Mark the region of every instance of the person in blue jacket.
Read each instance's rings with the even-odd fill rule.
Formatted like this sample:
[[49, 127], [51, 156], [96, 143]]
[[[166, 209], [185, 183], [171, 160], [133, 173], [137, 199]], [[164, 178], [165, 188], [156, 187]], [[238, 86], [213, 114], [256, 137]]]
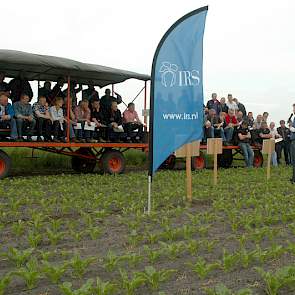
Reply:
[[10, 139], [13, 140], [17, 140], [18, 136], [17, 130], [16, 123], [14, 116], [15, 115], [13, 107], [9, 102], [8, 104], [8, 96], [4, 93], [0, 93], [0, 129], [10, 129]]

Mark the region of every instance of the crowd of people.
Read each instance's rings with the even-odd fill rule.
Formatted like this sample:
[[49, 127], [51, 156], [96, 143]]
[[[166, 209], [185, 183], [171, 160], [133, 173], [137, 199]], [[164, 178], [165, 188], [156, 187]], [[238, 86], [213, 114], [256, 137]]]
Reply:
[[283, 120], [280, 120], [280, 125], [277, 129], [274, 122], [268, 122], [269, 113], [265, 112], [254, 117], [252, 112], [247, 113], [245, 105], [240, 102], [237, 98], [234, 98], [232, 94], [228, 94], [227, 100], [223, 97], [218, 100], [216, 93], [213, 93], [211, 98], [204, 107], [204, 136], [203, 141], [206, 142], [207, 138], [222, 138], [223, 144], [226, 145], [238, 145], [243, 153], [245, 160], [246, 167], [253, 167], [254, 154], [252, 146], [262, 147], [263, 140], [272, 138], [277, 140], [274, 153], [272, 155], [272, 164], [276, 166], [281, 163], [282, 155], [282, 151], [284, 154], [284, 160], [287, 166], [291, 163], [291, 153], [290, 148], [292, 137], [292, 125], [291, 116], [287, 121]]
[[[57, 78], [57, 82], [53, 88], [50, 81], [45, 81], [43, 87], [38, 89], [38, 100], [32, 105], [33, 93], [30, 83], [26, 78], [24, 72], [20, 72], [19, 76], [13, 79], [8, 83], [5, 82], [5, 74], [0, 71], [0, 129], [10, 129], [10, 135], [9, 140], [14, 141], [32, 141], [32, 136], [36, 135], [38, 141], [66, 142], [67, 131], [69, 128], [69, 136], [71, 141], [80, 142], [105, 142], [112, 141], [141, 142], [143, 137], [143, 125], [136, 112], [134, 103], [129, 103], [126, 109], [122, 114], [118, 108], [118, 104], [122, 103], [122, 97], [117, 93], [111, 94], [110, 88], [105, 90], [105, 95], [100, 98], [93, 85], [88, 85], [88, 88], [83, 90], [82, 86], [73, 81], [70, 84], [69, 89], [62, 90], [65, 83], [63, 77]], [[82, 91], [82, 100], [78, 101], [77, 94]], [[69, 108], [67, 102], [68, 92], [70, 97]]]

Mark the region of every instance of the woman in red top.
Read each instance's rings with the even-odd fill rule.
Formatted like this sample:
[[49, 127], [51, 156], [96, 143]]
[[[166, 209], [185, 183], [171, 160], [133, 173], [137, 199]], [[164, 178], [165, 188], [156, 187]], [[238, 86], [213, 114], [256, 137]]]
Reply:
[[229, 109], [228, 113], [225, 117], [225, 123], [226, 125], [224, 129], [226, 140], [227, 143], [229, 143], [232, 141], [234, 130], [234, 128], [238, 126], [239, 124], [237, 120], [237, 119], [234, 114], [234, 110], [230, 109]]

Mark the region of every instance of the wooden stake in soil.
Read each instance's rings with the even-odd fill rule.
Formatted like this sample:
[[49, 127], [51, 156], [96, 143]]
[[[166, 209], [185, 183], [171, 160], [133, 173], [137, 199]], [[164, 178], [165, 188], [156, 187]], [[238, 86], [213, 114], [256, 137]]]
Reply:
[[220, 138], [210, 138], [208, 139], [207, 140], [207, 154], [215, 156], [214, 157], [214, 162], [213, 177], [213, 181], [214, 185], [217, 185], [218, 173], [217, 164], [217, 160], [218, 154], [222, 154], [223, 147], [222, 146], [222, 139]]
[[263, 144], [262, 151], [263, 154], [267, 154], [267, 180], [269, 180], [270, 179], [271, 159], [272, 154], [275, 150], [275, 140], [273, 139], [269, 139], [267, 140], [263, 140]]
[[187, 144], [184, 145], [175, 152], [176, 157], [182, 158], [186, 157], [186, 186], [187, 198], [188, 202], [192, 202], [192, 178], [191, 165], [192, 157], [199, 156], [200, 154], [199, 149], [200, 151], [200, 141], [194, 141], [194, 142]]

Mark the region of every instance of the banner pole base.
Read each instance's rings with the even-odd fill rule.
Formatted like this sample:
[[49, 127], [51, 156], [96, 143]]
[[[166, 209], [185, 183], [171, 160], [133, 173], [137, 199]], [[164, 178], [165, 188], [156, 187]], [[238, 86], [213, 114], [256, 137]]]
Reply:
[[151, 212], [151, 197], [152, 181], [152, 176], [149, 175], [148, 178], [148, 205], [147, 212], [149, 216]]

